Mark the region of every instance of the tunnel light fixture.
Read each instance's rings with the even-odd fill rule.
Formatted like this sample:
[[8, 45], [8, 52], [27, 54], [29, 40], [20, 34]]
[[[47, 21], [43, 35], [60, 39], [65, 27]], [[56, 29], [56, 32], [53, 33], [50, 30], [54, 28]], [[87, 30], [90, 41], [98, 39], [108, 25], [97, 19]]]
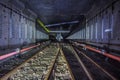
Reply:
[[109, 32], [113, 30], [110, 29], [105, 29], [105, 32]]
[[38, 19], [37, 20], [37, 21], [42, 28], [47, 32], [49, 33], [51, 31], [47, 28], [46, 27], [43, 23], [43, 22]]

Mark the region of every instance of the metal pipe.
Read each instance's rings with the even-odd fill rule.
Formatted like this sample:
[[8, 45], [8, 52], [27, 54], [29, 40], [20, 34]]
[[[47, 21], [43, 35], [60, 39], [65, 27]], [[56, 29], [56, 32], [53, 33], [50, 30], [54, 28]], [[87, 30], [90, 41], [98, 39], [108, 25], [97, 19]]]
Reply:
[[84, 47], [90, 50], [101, 54], [112, 59], [116, 60], [120, 62], [120, 57], [118, 56], [113, 55], [109, 53], [103, 52], [94, 48], [93, 48], [89, 46], [86, 46]]
[[104, 52], [100, 50], [98, 50], [92, 47], [88, 46], [86, 46], [88, 45], [77, 43], [84, 48], [88, 49], [95, 52], [103, 55], [117, 61], [120, 62], [120, 56], [116, 56], [106, 52]]
[[26, 48], [22, 49], [23, 50], [13, 52], [0, 56], [0, 60], [2, 60], [12, 56], [20, 53], [21, 51], [21, 53], [27, 51], [36, 47], [40, 46], [40, 44]]

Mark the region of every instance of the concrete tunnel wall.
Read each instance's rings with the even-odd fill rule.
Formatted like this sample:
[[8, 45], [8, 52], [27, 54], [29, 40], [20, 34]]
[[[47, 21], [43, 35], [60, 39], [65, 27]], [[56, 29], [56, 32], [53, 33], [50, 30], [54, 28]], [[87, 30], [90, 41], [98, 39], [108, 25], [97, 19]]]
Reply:
[[6, 4], [4, 1], [0, 1], [0, 47], [1, 49], [5, 48], [9, 48], [16, 47], [14, 48], [24, 45], [28, 45], [36, 42], [36, 38], [37, 40], [42, 39], [48, 39], [48, 35], [47, 35], [44, 33], [36, 29], [36, 18], [37, 18], [36, 14], [28, 9], [25, 9], [24, 4], [23, 4], [19, 2], [19, 8], [16, 4], [16, 7], [14, 4], [6, 2]]
[[[103, 8], [98, 11], [100, 12], [94, 12], [94, 10], [92, 11], [96, 14], [94, 16], [90, 16], [89, 18], [86, 19], [85, 26], [81, 26], [81, 25], [79, 26], [83, 27], [82, 29], [72, 35], [67, 38], [68, 39], [76, 40], [74, 39], [80, 40], [84, 42], [89, 42], [89, 43], [101, 46], [108, 44], [112, 50], [113, 49], [119, 50], [119, 47], [116, 47], [116, 45], [120, 45], [120, 27], [119, 29], [120, 23], [120, 1], [118, 0], [117, 2], [113, 3], [106, 8]], [[90, 15], [90, 13], [88, 14]]]

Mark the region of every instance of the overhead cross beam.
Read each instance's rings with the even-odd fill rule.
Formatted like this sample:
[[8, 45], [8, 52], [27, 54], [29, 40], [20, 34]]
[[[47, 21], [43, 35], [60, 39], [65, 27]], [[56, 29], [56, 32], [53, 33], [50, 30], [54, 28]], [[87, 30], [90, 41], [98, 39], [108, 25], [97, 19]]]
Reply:
[[47, 27], [57, 26], [61, 25], [70, 24], [75, 24], [80, 22], [78, 21], [73, 21], [69, 22], [66, 22], [54, 24], [52, 24], [44, 25]]
[[70, 31], [61, 30], [59, 31], [50, 31], [50, 33], [69, 33]]
[[37, 21], [42, 28], [47, 32], [49, 33], [51, 31], [47, 28], [46, 27], [38, 18]]

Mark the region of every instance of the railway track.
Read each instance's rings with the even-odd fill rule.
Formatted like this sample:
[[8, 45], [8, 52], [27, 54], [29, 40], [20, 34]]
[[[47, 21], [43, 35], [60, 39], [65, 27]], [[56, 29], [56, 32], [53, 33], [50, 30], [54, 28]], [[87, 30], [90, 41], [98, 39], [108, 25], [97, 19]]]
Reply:
[[65, 46], [64, 44], [63, 49], [63, 51], [69, 63], [72, 70], [74, 76], [76, 80], [120, 80], [118, 79], [112, 75], [108, 72], [95, 62], [89, 57], [84, 54], [84, 53], [80, 51], [76, 48], [74, 48], [68, 44]]
[[44, 50], [37, 53], [37, 54], [30, 58], [26, 61], [16, 68], [14, 69], [10, 72], [2, 77], [1, 80], [8, 80], [6, 79], [11, 80], [39, 80], [43, 79], [42, 80], [46, 78], [49, 71], [49, 69], [51, 66], [51, 64], [53, 64], [56, 57], [59, 51], [59, 49], [55, 46], [50, 46], [44, 49]]
[[62, 49], [67, 61], [68, 61], [68, 65], [69, 64], [72, 71], [73, 75], [75, 79], [76, 80], [87, 80], [91, 79], [89, 76], [88, 74], [87, 76], [88, 72], [84, 71], [83, 66], [81, 66], [81, 62], [80, 64], [73, 52], [74, 51], [70, 49], [72, 48], [68, 45], [65, 46], [64, 44], [64, 48], [62, 45]]
[[[13, 69], [8, 73], [3, 75], [0, 80], [119, 80], [108, 72], [95, 62], [88, 56], [84, 53], [80, 51], [77, 47], [73, 47], [69, 44], [59, 44], [55, 43], [53, 44], [52, 44], [43, 50], [39, 52], [17, 67]], [[7, 66], [6, 69], [8, 68]]]
[[36, 54], [34, 53], [36, 53], [41, 50], [45, 48], [48, 44], [46, 45], [42, 46], [44, 45], [42, 45], [31, 50], [28, 50], [19, 54], [15, 55], [11, 57], [0, 61], [0, 80], [1, 80], [1, 78], [7, 74], [9, 74], [15, 69], [21, 65], [25, 62], [30, 58]]
[[[35, 53], [36, 53], [43, 49], [48, 45], [50, 44], [48, 43], [46, 43], [46, 44], [38, 46], [38, 47], [28, 50], [25, 51], [20, 53], [7, 58], [2, 60], [0, 60], [0, 78], [1, 78], [7, 74], [10, 74], [8, 73], [12, 71], [23, 63], [28, 59], [35, 55]], [[42, 42], [41, 44], [43, 44]]]
[[[33, 49], [32, 51], [30, 50], [25, 53], [24, 53], [20, 55], [13, 56], [13, 57], [1, 62], [0, 65], [0, 78], [15, 68], [21, 64], [26, 60], [32, 56], [35, 55], [33, 54], [39, 51], [39, 49]], [[31, 54], [28, 54], [29, 53]]]
[[[68, 80], [74, 80], [72, 74], [72, 72], [70, 72], [70, 69], [65, 59], [65, 58], [61, 52], [60, 49], [57, 44], [53, 44], [49, 46], [42, 51], [38, 52], [37, 54], [30, 58], [26, 61], [14, 69], [8, 72], [8, 73], [3, 76], [2, 76], [0, 80], [61, 80], [61, 79], [63, 80], [67, 79]], [[50, 75], [53, 74], [53, 70], [54, 71], [54, 75]], [[51, 78], [52, 76], [52, 79]]]
[[[74, 48], [77, 52], [78, 56], [82, 58], [85, 64], [86, 63], [89, 61], [89, 63], [91, 63], [86, 65], [90, 66], [88, 65], [93, 64], [92, 66], [94, 67], [95, 65], [95, 68], [93, 69], [97, 68], [100, 69], [100, 70], [99, 71], [95, 70], [92, 71], [96, 71], [96, 74], [97, 72], [100, 73], [100, 71], [101, 70], [103, 72], [104, 72], [104, 76], [105, 74], [109, 76], [110, 79], [107, 80], [119, 80], [120, 78], [120, 73], [119, 75], [120, 71], [120, 70], [117, 65], [115, 68], [113, 65], [112, 65], [107, 61], [100, 57], [103, 57], [99, 55], [93, 55], [97, 53], [95, 53], [90, 51], [85, 50], [85, 52], [82, 48], [78, 47], [74, 47]], [[103, 75], [98, 74], [99, 75], [96, 75], [96, 78], [98, 76], [99, 77]], [[94, 74], [95, 75], [94, 72], [90, 71]], [[84, 61], [87, 59], [88, 61]], [[119, 63], [118, 64], [119, 66]]]
[[60, 51], [57, 58], [56, 59], [56, 60], [52, 68], [51, 67], [51, 71], [49, 75], [47, 80], [75, 80], [73, 74], [67, 61], [64, 54], [63, 53], [62, 49], [60, 47]]

